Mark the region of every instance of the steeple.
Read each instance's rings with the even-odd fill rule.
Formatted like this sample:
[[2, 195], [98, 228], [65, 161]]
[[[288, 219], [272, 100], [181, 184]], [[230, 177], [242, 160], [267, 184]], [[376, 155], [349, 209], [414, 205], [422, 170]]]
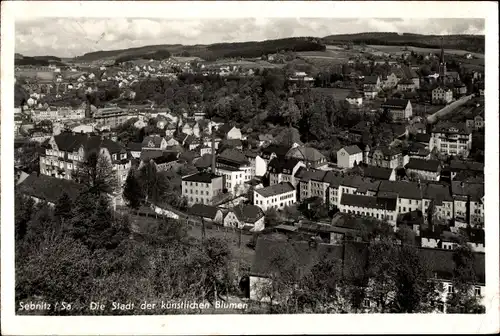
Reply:
[[441, 37], [441, 51], [440, 56], [439, 73], [440, 79], [443, 80], [446, 74], [446, 64], [444, 56], [443, 37]]

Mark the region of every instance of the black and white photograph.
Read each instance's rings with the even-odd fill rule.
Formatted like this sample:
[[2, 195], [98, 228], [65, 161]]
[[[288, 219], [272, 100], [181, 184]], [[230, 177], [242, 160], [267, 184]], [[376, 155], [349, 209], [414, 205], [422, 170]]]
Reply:
[[[205, 318], [225, 317], [216, 323], [260, 324], [253, 316], [278, 320], [282, 316], [307, 324], [308, 318], [349, 317], [353, 320], [377, 316], [430, 317], [434, 323], [473, 321], [470, 330], [498, 332], [498, 31], [489, 31], [486, 11], [468, 14], [468, 2], [424, 5], [413, 2], [411, 11], [394, 10], [393, 16], [365, 8], [361, 17], [344, 17], [362, 6], [317, 17], [306, 11], [278, 17], [258, 9], [259, 2], [247, 2], [236, 17], [217, 10], [238, 8], [235, 3], [188, 2], [216, 13], [212, 16], [160, 17], [170, 9], [168, 2], [144, 3], [145, 12], [134, 11], [130, 2], [104, 2], [96, 17], [97, 2], [36, 2], [20, 5], [12, 19], [9, 51], [2, 50], [2, 311], [29, 324], [30, 319], [85, 317], [88, 321], [103, 316], [163, 316], [161, 327], [169, 326], [169, 318], [191, 318], [189, 324], [174, 332], [206, 333]], [[247, 334], [259, 326], [231, 325], [232, 334]], [[56, 334], [48, 329], [23, 331], [27, 334]], [[399, 332], [411, 332], [428, 327], [424, 323], [413, 330], [402, 324]], [[110, 328], [127, 322], [109, 319]], [[494, 35], [495, 46], [488, 43], [487, 32]], [[332, 326], [324, 325], [323, 332], [336, 333]], [[7, 39], [2, 24], [2, 48]], [[430, 16], [420, 12], [437, 8]], [[482, 8], [496, 8], [485, 1]]]

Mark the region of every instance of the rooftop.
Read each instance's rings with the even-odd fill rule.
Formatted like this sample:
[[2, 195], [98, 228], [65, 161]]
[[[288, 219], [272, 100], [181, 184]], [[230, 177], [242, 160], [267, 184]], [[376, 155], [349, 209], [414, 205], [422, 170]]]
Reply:
[[182, 179], [183, 181], [194, 182], [208, 183], [212, 183], [213, 179], [215, 179], [221, 177], [221, 176], [212, 173], [206, 172], [201, 172], [192, 175], [184, 176]]
[[409, 169], [411, 169], [424, 171], [431, 172], [438, 172], [440, 168], [440, 164], [441, 165], [439, 160], [427, 160], [416, 158], [411, 158], [404, 168]]
[[372, 209], [379, 209], [391, 211], [394, 211], [396, 208], [397, 199], [393, 198], [386, 198], [371, 196], [359, 195], [355, 195], [346, 193], [342, 193], [341, 200], [340, 202], [342, 205], [355, 206]]
[[294, 191], [295, 189], [291, 183], [287, 182], [281, 182], [281, 183], [255, 190], [255, 192], [256, 192], [264, 197], [269, 197], [278, 195], [289, 192]]

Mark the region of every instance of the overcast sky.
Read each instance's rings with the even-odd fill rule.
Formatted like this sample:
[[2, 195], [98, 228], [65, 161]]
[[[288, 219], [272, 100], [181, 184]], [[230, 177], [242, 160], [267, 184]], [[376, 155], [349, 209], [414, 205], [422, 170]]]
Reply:
[[310, 18], [284, 18], [266, 19], [262, 18], [236, 19], [177, 19], [89, 18], [32, 18], [21, 20], [17, 19], [15, 29], [15, 51], [27, 56], [42, 55], [52, 55], [62, 57], [73, 57], [92, 51], [120, 49], [158, 44], [207, 44], [221, 42], [254, 41], [299, 36], [309, 36], [322, 37], [333, 34], [341, 34], [365, 32], [389, 32], [431, 34], [484, 34], [484, 19], [388, 19]]

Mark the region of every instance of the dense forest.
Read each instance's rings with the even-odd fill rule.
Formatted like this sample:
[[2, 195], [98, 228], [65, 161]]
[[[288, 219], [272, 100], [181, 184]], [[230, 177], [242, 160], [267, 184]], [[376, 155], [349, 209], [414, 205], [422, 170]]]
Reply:
[[430, 48], [440, 48], [442, 42], [445, 49], [457, 49], [483, 53], [485, 49], [485, 39], [484, 35], [448, 35], [444, 36], [436, 35], [431, 35], [387, 33], [361, 33], [359, 34], [331, 35], [323, 38], [322, 42], [326, 44], [340, 44], [352, 42], [354, 44], [381, 45], [408, 46]]
[[51, 64], [53, 64], [59, 66], [63, 66], [65, 65], [59, 57], [53, 56], [33, 56], [35, 57], [25, 56], [20, 54], [16, 54], [15, 61], [15, 65], [18, 66], [24, 66], [28, 65], [37, 66], [47, 66]]
[[159, 50], [151, 53], [139, 54], [130, 55], [122, 56], [118, 57], [115, 61], [115, 64], [119, 64], [125, 62], [138, 59], [149, 59], [157, 60], [168, 59], [171, 55], [171, 54], [168, 50], [162, 49], [164, 50]]
[[113, 58], [118, 59], [122, 57], [142, 58], [143, 55], [147, 55], [159, 51], [167, 51], [174, 55], [187, 55], [200, 57], [209, 60], [214, 60], [227, 57], [260, 57], [267, 54], [278, 52], [282, 50], [301, 51], [312, 51], [325, 50], [325, 46], [318, 42], [317, 38], [291, 38], [272, 40], [257, 42], [227, 43], [220, 43], [209, 45], [197, 45], [193, 46], [173, 45], [161, 45], [140, 47], [121, 50], [91, 52], [75, 58], [75, 61], [92, 61], [104, 58]]

